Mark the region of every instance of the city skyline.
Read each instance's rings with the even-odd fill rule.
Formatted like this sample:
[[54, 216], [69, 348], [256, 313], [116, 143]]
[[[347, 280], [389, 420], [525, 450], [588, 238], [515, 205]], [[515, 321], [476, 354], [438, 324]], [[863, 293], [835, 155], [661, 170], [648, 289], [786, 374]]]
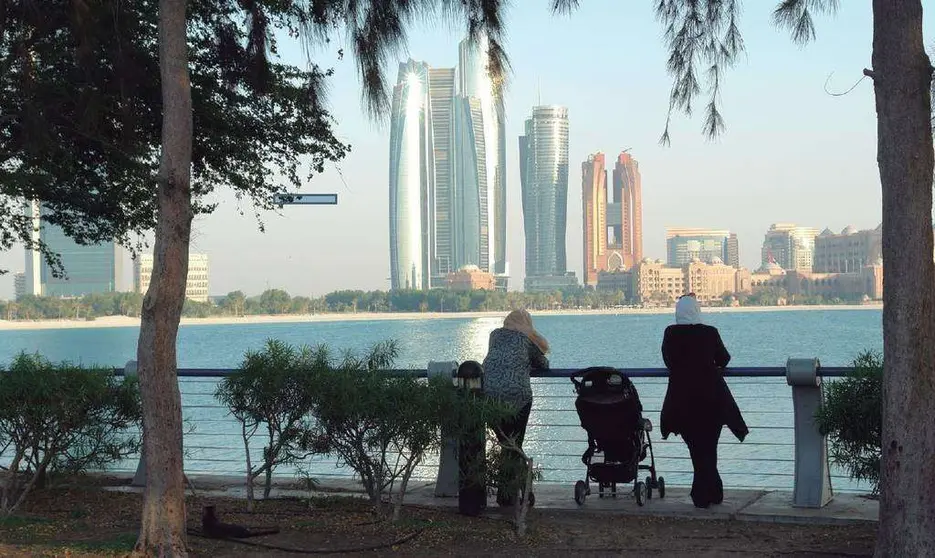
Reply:
[[[613, 153], [631, 146], [639, 156], [643, 181], [653, 186], [643, 191], [644, 251], [651, 258], [665, 257], [663, 229], [668, 225], [727, 228], [740, 236], [742, 265], [754, 269], [760, 261], [760, 242], [770, 222], [790, 221], [841, 230], [850, 223], [859, 229], [874, 228], [880, 221], [880, 189], [876, 161], [876, 127], [872, 88], [866, 81], [844, 97], [832, 97], [825, 92], [847, 89], [854, 70], [868, 64], [871, 32], [869, 11], [843, 5], [838, 16], [817, 21], [818, 41], [800, 50], [770, 24], [771, 6], [749, 5], [742, 23], [749, 56], [725, 76], [723, 95], [726, 132], [717, 142], [707, 142], [700, 133], [701, 119], [674, 118], [670, 148], [657, 145], [665, 119], [671, 82], [664, 69], [667, 56], [649, 5], [628, 6], [626, 16], [636, 22], [623, 37], [618, 33], [620, 5], [604, 0], [583, 4], [573, 18], [554, 17], [542, 6], [514, 7], [507, 48], [513, 68], [506, 94], [506, 138], [522, 134], [523, 116], [541, 91], [542, 102], [567, 105], [574, 118], [569, 157], [578, 163], [597, 148]], [[338, 60], [336, 43], [332, 52], [316, 53], [316, 63], [335, 69], [327, 102], [337, 122], [335, 131], [354, 148], [346, 160], [315, 177], [302, 191], [341, 193], [341, 203], [334, 207], [286, 209], [282, 216], [264, 214], [265, 233], [258, 232], [249, 204], [240, 204], [227, 192], [218, 193], [206, 201], [220, 204], [216, 214], [196, 218], [192, 250], [211, 253], [217, 293], [239, 288], [258, 293], [268, 284], [294, 292], [323, 293], [342, 287], [385, 290], [388, 286], [387, 211], [388, 125], [371, 121], [361, 108], [359, 79], [352, 59]], [[460, 33], [446, 26], [418, 25], [399, 58], [431, 59], [433, 66], [456, 66]], [[516, 148], [507, 140], [507, 253], [515, 285], [524, 277], [522, 221]], [[575, 217], [568, 222], [567, 268], [582, 270], [581, 222]], [[607, 57], [631, 51], [642, 55], [628, 61], [627, 72], [608, 72]], [[304, 66], [306, 57], [300, 46], [284, 39], [280, 48], [288, 61]], [[0, 253], [0, 268], [22, 271], [22, 251]], [[12, 280], [0, 281], [0, 297], [12, 297]], [[580, 198], [569, 197], [569, 215], [580, 215]], [[581, 87], [601, 74], [602, 87]], [[796, 106], [795, 111], [766, 109], [773, 106]], [[541, 36], [557, 36], [562, 40], [542, 42]]]

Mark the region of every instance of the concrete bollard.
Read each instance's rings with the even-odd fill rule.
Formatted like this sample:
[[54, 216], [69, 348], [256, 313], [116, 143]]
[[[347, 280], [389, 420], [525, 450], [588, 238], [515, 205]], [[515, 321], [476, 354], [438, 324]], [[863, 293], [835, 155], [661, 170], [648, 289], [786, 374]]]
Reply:
[[[434, 494], [435, 497], [458, 497], [459, 483], [458, 439], [445, 435], [439, 457], [439, 462]], [[427, 374], [430, 379], [439, 376], [454, 380], [458, 367], [458, 363], [454, 361], [434, 362], [428, 362]]]
[[787, 384], [792, 387], [794, 414], [795, 450], [795, 469], [793, 499], [793, 507], [821, 508], [833, 499], [826, 437], [820, 433], [815, 422], [815, 416], [822, 404], [822, 380], [818, 373], [820, 366], [819, 359], [788, 359], [786, 370]]
[[[140, 457], [136, 471], [132, 481], [131, 482], [131, 486], [136, 487], [144, 487], [146, 484], [146, 472], [145, 449], [141, 449]], [[125, 364], [124, 371], [124, 378], [134, 378], [138, 377], [138, 362], [134, 360], [130, 360]]]

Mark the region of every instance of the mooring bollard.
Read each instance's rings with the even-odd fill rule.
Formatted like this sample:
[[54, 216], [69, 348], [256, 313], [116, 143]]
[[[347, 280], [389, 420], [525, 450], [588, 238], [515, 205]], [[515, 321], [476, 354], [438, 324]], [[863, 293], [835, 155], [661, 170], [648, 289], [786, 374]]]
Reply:
[[[435, 497], [457, 497], [459, 486], [458, 440], [443, 433], [444, 439], [440, 453], [437, 476], [434, 493]], [[458, 367], [458, 363], [454, 361], [434, 362], [428, 362], [427, 375], [429, 379], [440, 376], [455, 381], [455, 377]]]
[[828, 459], [827, 439], [819, 430], [815, 421], [815, 417], [822, 404], [822, 380], [818, 373], [820, 366], [819, 359], [788, 359], [786, 371], [787, 383], [792, 389], [794, 412], [795, 458], [795, 469], [793, 499], [793, 507], [820, 508], [831, 502], [833, 496]]
[[[145, 452], [145, 448], [141, 445], [140, 457], [136, 471], [132, 481], [131, 482], [131, 486], [136, 487], [144, 487], [146, 484], [146, 473]], [[138, 363], [134, 360], [130, 360], [125, 364], [124, 371], [124, 378], [138, 378]]]

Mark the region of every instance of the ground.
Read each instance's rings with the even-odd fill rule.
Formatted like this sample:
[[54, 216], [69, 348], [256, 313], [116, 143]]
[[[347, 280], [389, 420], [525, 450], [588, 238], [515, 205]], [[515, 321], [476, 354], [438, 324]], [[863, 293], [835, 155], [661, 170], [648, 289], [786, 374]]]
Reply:
[[[188, 498], [191, 556], [234, 557], [327, 554], [377, 556], [564, 556], [586, 552], [590, 556], [871, 556], [875, 538], [875, 525], [812, 526], [727, 520], [704, 520], [533, 510], [529, 519], [530, 532], [524, 540], [516, 537], [508, 516], [493, 509], [486, 518], [466, 518], [449, 509], [407, 507], [399, 524], [377, 521], [364, 500], [343, 496], [321, 497], [312, 500], [288, 499], [259, 502], [256, 514], [245, 513], [245, 501], [219, 498], [204, 499], [195, 495]], [[0, 519], [0, 556], [118, 556], [127, 552], [135, 542], [141, 500], [138, 494], [106, 492], [86, 482], [34, 493], [18, 515]], [[253, 546], [198, 537], [201, 509], [204, 504], [215, 504], [223, 521], [254, 527], [279, 526], [280, 534], [248, 539]], [[271, 546], [291, 550], [276, 552]]]

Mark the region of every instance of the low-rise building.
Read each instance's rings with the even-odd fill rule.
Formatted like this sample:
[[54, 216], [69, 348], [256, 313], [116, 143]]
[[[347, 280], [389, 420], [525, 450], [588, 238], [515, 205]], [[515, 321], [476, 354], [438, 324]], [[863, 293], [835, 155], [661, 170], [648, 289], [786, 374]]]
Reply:
[[27, 284], [26, 277], [25, 273], [20, 272], [14, 274], [14, 289], [15, 299], [19, 300], [28, 294], [27, 291]]
[[524, 288], [525, 292], [549, 292], [560, 291], [564, 289], [575, 288], [578, 286], [578, 281], [574, 272], [568, 272], [563, 275], [544, 275], [529, 277], [525, 277]]
[[830, 229], [825, 229], [815, 240], [815, 247], [813, 271], [820, 273], [848, 273], [859, 272], [867, 266], [873, 266], [882, 256], [882, 224], [875, 229], [858, 231], [852, 226], [847, 227], [839, 234], [834, 234]]
[[472, 265], [468, 265], [463, 267], [457, 271], [450, 273], [446, 276], [446, 285], [449, 290], [456, 291], [496, 290], [496, 280], [493, 274], [481, 270], [478, 266]]
[[[196, 302], [208, 303], [209, 298], [209, 262], [207, 254], [190, 253], [186, 289], [186, 299]], [[135, 292], [145, 294], [149, 287], [153, 273], [154, 258], [152, 254], [141, 254], [134, 261], [133, 271]]]

